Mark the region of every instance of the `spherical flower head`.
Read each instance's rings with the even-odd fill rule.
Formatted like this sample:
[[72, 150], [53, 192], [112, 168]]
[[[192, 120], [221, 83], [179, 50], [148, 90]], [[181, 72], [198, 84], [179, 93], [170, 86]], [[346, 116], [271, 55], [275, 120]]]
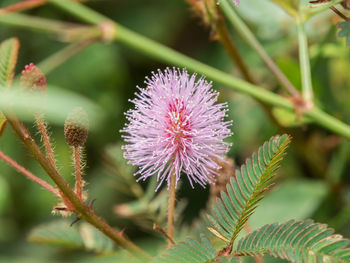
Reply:
[[157, 176], [158, 183], [157, 191], [165, 179], [170, 186], [170, 175], [175, 174], [177, 183], [182, 173], [186, 175], [192, 187], [194, 182], [204, 187], [206, 183], [212, 183], [220, 167], [217, 160], [223, 160], [223, 156], [227, 153], [230, 143], [222, 141], [232, 134], [229, 128], [232, 122], [224, 121], [227, 110], [227, 104], [213, 104], [217, 101], [218, 93], [211, 89], [211, 83], [207, 83], [203, 77], [196, 81], [196, 74], [189, 76], [186, 70], [174, 69], [166, 69], [164, 73], [159, 70], [150, 78], [146, 78], [145, 84], [148, 86], [144, 89], [138, 88], [137, 98], [131, 101], [135, 105], [134, 109], [129, 110], [126, 114], [128, 122], [121, 132], [126, 133], [122, 136], [128, 144], [123, 146], [125, 158], [132, 164], [140, 167], [136, 174], [140, 176], [138, 180], [144, 180], [151, 176]]

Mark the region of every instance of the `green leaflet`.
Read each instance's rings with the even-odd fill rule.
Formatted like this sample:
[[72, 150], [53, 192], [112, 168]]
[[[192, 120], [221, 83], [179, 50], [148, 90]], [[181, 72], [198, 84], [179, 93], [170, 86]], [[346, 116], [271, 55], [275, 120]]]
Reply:
[[85, 222], [73, 227], [70, 227], [71, 222], [64, 220], [57, 220], [50, 223], [37, 226], [37, 227], [32, 230], [27, 239], [32, 242], [52, 245], [75, 249], [83, 249], [94, 252], [99, 253], [106, 252], [110, 252], [113, 250], [114, 246], [111, 240], [104, 235], [95, 228]]
[[19, 42], [17, 38], [12, 38], [4, 41], [0, 44], [0, 86], [3, 86], [8, 84], [12, 79], [14, 74], [14, 70], [17, 62], [18, 51], [19, 47]]
[[250, 216], [255, 210], [259, 201], [263, 198], [263, 196], [275, 174], [290, 142], [290, 138], [287, 134], [282, 136], [275, 136], [259, 148], [258, 152], [253, 154], [251, 158], [247, 160], [245, 165], [242, 165], [240, 169], [236, 171], [236, 176], [227, 184], [225, 192], [221, 192], [221, 196], [212, 207], [211, 215], [207, 215], [212, 227], [208, 228], [213, 234], [227, 242], [233, 242]]
[[326, 224], [314, 223], [312, 220], [300, 221], [291, 220], [280, 224], [277, 223], [266, 225], [251, 233], [239, 240], [236, 251], [233, 254], [243, 256], [250, 255], [255, 255], [267, 253], [275, 257], [279, 257], [290, 261], [299, 263], [306, 262], [337, 262], [341, 263], [350, 262], [350, 248], [347, 248], [350, 242], [348, 239], [344, 239], [341, 235], [333, 234], [334, 230], [327, 228]]
[[208, 263], [212, 262], [219, 263], [229, 263], [238, 262], [238, 260], [235, 256], [225, 257], [218, 256], [214, 248], [208, 239], [202, 234], [200, 242], [187, 237], [186, 241], [180, 242], [174, 245], [169, 249], [168, 249], [162, 254], [154, 259], [151, 263]]
[[[14, 73], [15, 66], [16, 66], [19, 47], [19, 42], [17, 38], [12, 38], [10, 39], [4, 40], [4, 41], [0, 43], [0, 86], [7, 86], [12, 80]], [[1, 136], [5, 126], [5, 116], [0, 111], [0, 136]]]

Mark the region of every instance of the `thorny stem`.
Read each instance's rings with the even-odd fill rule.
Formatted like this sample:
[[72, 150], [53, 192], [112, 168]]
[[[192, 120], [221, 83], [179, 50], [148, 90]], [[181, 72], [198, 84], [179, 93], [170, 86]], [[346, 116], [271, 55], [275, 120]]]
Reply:
[[51, 164], [51, 166], [55, 168], [57, 170], [52, 147], [49, 136], [47, 131], [47, 127], [45, 122], [41, 114], [38, 114], [36, 117], [36, 123], [37, 125], [43, 141], [48, 159]]
[[78, 198], [77, 196], [67, 183], [52, 165], [41, 151], [39, 147], [23, 124], [17, 118], [14, 114], [6, 112], [3, 113], [7, 118], [14, 131], [30, 152], [50, 177], [64, 195], [75, 207], [75, 211], [78, 215], [78, 217], [87, 221], [111, 239], [118, 245], [142, 260], [150, 260], [152, 257], [143, 250], [117, 232], [101, 218], [96, 215], [92, 209]]
[[79, 146], [74, 146], [73, 149], [74, 160], [75, 170], [76, 183], [75, 188], [75, 192], [81, 201], [82, 199], [82, 192], [83, 184], [81, 168], [81, 151]]
[[27, 177], [31, 180], [38, 184], [55, 195], [59, 197], [61, 197], [58, 190], [53, 187], [53, 186], [49, 184], [45, 181], [36, 176], [22, 166], [6, 155], [0, 150], [0, 158], [17, 170], [17, 171], [21, 173]]
[[173, 244], [172, 240], [174, 240], [174, 214], [175, 210], [176, 190], [176, 174], [174, 173], [172, 173], [170, 177], [169, 197], [168, 206], [168, 225], [167, 223], [168, 229], [168, 237], [169, 235], [168, 244], [168, 248], [170, 248]]
[[297, 90], [280, 69], [265, 50], [248, 27], [226, 0], [221, 0], [220, 5], [223, 11], [232, 25], [234, 26], [236, 30], [241, 36], [257, 53], [269, 69], [276, 77], [281, 84], [295, 97], [300, 97], [299, 91]]

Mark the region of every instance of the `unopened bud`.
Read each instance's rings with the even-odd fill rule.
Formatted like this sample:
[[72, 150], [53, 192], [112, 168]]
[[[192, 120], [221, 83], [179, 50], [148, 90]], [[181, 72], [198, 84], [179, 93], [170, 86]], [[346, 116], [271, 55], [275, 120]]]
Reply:
[[216, 198], [221, 196], [220, 195], [221, 191], [226, 191], [226, 186], [229, 182], [230, 184], [230, 179], [235, 176], [235, 164], [233, 159], [229, 158], [226, 157], [225, 160], [221, 161], [220, 160], [216, 160], [217, 164], [221, 166], [221, 168], [217, 171], [218, 173], [215, 183], [211, 185], [210, 190], [210, 200], [214, 202]]
[[31, 62], [28, 66], [27, 64], [21, 74], [21, 83], [26, 87], [32, 90], [38, 90], [45, 91], [46, 89], [47, 84], [46, 82], [46, 78], [43, 72], [37, 67], [32, 63]]
[[88, 134], [88, 126], [89, 128], [88, 116], [86, 112], [81, 108], [79, 107], [80, 108], [75, 108], [68, 116], [65, 122], [64, 128], [64, 132], [67, 143], [71, 146], [83, 146], [86, 141]]

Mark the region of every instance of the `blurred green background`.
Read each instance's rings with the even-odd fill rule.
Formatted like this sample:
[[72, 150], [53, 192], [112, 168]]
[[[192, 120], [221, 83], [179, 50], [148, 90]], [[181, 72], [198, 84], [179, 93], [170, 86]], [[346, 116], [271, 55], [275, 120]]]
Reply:
[[[259, 103], [247, 96], [231, 91], [213, 82], [214, 88], [220, 91], [220, 101], [229, 101], [229, 118], [233, 120], [232, 130], [235, 134], [229, 139], [233, 144], [228, 156], [234, 159], [236, 164], [240, 164], [266, 140], [278, 133], [290, 133], [293, 137], [293, 142], [284, 161], [275, 187], [262, 202], [260, 207], [250, 221], [251, 228], [276, 221], [282, 221], [293, 218], [298, 219], [313, 218], [317, 221], [329, 224], [346, 237], [350, 237], [350, 142], [315, 125], [293, 126], [285, 112], [275, 109], [280, 124], [273, 123]], [[99, 125], [89, 133], [86, 149], [86, 162], [85, 176], [90, 199], [96, 198], [95, 211], [118, 229], [124, 229], [128, 237], [135, 239], [142, 244], [152, 241], [159, 243], [163, 239], [156, 233], [151, 232], [152, 218], [140, 223], [143, 219], [142, 214], [138, 219], [129, 220], [115, 214], [114, 205], [135, 200], [135, 195], [123, 191], [123, 173], [130, 180], [131, 168], [126, 166], [120, 156], [121, 135], [119, 131], [125, 123], [124, 113], [131, 105], [127, 100], [133, 98], [137, 85], [143, 87], [144, 78], [154, 71], [173, 65], [165, 65], [127, 47], [116, 44], [94, 43], [46, 76], [48, 83], [90, 99], [102, 108]], [[56, 202], [55, 198], [0, 161], [0, 262], [62, 262], [115, 261], [114, 255], [102, 256], [100, 250], [88, 249], [78, 245], [67, 250], [63, 244], [59, 246], [29, 242], [27, 238], [34, 227], [60, 219], [50, 213]], [[185, 54], [236, 76], [241, 76], [219, 42], [209, 40], [210, 33], [191, 12], [188, 5], [183, 0], [101, 0], [87, 1], [87, 5], [125, 26]], [[311, 19], [307, 26], [316, 103], [327, 112], [345, 122], [350, 123], [350, 50], [341, 39], [337, 39], [336, 17], [328, 11]], [[266, 0], [242, 0], [237, 10], [294, 85], [300, 89], [300, 80], [296, 31], [293, 22], [280, 8]], [[30, 62], [38, 63], [66, 46], [53, 35], [1, 25], [0, 30], [0, 40], [18, 36], [21, 46], [16, 71], [17, 75]], [[251, 72], [261, 87], [283, 94], [284, 92], [253, 50], [232, 29], [232, 36]], [[182, 225], [189, 224], [205, 206], [209, 191], [198, 186], [193, 191], [185, 179], [177, 197], [183, 207]], [[0, 149], [38, 176], [45, 178], [45, 174], [14, 135], [8, 126], [0, 140]], [[60, 171], [69, 182], [73, 183], [73, 168], [70, 149], [65, 142], [63, 132], [63, 123], [52, 122], [51, 129], [52, 138], [55, 143], [55, 154]], [[25, 12], [31, 15], [79, 23], [50, 4]], [[1, 0], [0, 8], [19, 1]], [[27, 126], [37, 135], [33, 122], [27, 121]], [[74, 231], [83, 226], [75, 226], [65, 231]], [[68, 218], [68, 225], [75, 218]], [[144, 190], [146, 183], [141, 185]]]

